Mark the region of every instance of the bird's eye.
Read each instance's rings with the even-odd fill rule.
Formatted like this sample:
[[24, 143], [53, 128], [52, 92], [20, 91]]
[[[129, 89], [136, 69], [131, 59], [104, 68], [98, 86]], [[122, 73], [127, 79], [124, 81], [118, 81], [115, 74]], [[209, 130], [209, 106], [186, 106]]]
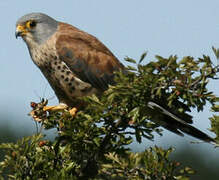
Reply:
[[28, 28], [32, 28], [36, 26], [36, 22], [31, 20], [29, 21], [27, 21], [26, 25]]

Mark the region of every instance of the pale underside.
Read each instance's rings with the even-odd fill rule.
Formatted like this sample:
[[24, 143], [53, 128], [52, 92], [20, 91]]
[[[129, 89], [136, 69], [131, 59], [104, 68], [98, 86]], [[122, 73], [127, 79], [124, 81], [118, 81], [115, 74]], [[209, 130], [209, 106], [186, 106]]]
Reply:
[[61, 60], [59, 56], [56, 52], [57, 52], [55, 45], [56, 38], [53, 34], [53, 36], [47, 40], [44, 44], [40, 45], [36, 44], [32, 41], [28, 45], [29, 50], [33, 61], [39, 68], [46, 78], [53, 89], [60, 102], [60, 103], [71, 104], [77, 97], [88, 96], [95, 93], [99, 93], [97, 89], [93, 87], [88, 83], [81, 80], [74, 74], [66, 64], [66, 63]]

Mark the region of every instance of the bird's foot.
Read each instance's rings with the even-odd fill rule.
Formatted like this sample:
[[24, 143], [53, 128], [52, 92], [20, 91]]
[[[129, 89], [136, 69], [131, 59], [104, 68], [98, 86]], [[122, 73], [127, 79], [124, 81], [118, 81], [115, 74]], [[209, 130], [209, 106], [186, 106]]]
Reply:
[[74, 107], [73, 108], [69, 110], [69, 113], [74, 117], [76, 115], [77, 109], [78, 108]]
[[69, 110], [69, 108], [66, 104], [62, 103], [58, 104], [60, 105], [54, 106], [47, 106], [48, 101], [43, 99], [42, 100], [42, 101], [38, 103], [32, 102], [31, 104], [32, 110], [29, 114], [34, 120], [38, 122], [42, 122], [43, 120], [43, 119], [47, 118], [48, 114], [47, 112], [53, 112], [64, 111], [64, 110], [69, 112], [72, 117], [76, 116], [77, 108], [75, 108], [75, 107]]
[[[54, 111], [58, 111], [67, 110], [68, 108], [68, 106], [66, 104], [62, 103], [58, 104], [60, 105], [54, 106], [45, 106], [43, 107], [43, 111], [54, 112]], [[72, 117], [73, 116], [74, 117], [76, 115], [77, 109], [78, 108], [73, 107], [75, 108], [71, 108], [73, 109], [68, 110]]]
[[66, 104], [62, 103], [58, 104], [60, 105], [52, 106], [45, 106], [43, 107], [43, 111], [49, 111], [47, 112], [54, 111], [59, 111], [67, 109], [68, 107]]

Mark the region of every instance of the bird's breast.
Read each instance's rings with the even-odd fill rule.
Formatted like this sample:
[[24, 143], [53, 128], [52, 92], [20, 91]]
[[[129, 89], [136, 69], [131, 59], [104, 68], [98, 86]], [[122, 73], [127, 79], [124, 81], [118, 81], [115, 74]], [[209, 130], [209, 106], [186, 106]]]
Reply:
[[46, 47], [38, 47], [31, 52], [31, 56], [33, 61], [39, 68], [46, 78], [58, 97], [62, 95], [60, 94], [64, 94], [70, 99], [74, 99], [77, 97], [87, 96], [92, 94], [97, 93], [97, 89], [93, 88], [90, 84], [83, 81], [78, 78], [63, 61], [59, 59], [59, 57], [56, 53], [55, 49]]

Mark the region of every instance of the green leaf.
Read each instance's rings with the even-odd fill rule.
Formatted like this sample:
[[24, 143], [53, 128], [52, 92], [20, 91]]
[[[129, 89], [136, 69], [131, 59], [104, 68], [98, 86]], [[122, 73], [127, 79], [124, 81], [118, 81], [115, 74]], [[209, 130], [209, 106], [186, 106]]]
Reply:
[[141, 56], [139, 61], [138, 64], [141, 64], [143, 60], [144, 60], [147, 55], [147, 52], [144, 52]]
[[135, 64], [136, 64], [136, 61], [134, 59], [127, 57], [126, 56], [125, 61]]
[[219, 59], [219, 49], [217, 49], [212, 46], [212, 49], [217, 59]]

